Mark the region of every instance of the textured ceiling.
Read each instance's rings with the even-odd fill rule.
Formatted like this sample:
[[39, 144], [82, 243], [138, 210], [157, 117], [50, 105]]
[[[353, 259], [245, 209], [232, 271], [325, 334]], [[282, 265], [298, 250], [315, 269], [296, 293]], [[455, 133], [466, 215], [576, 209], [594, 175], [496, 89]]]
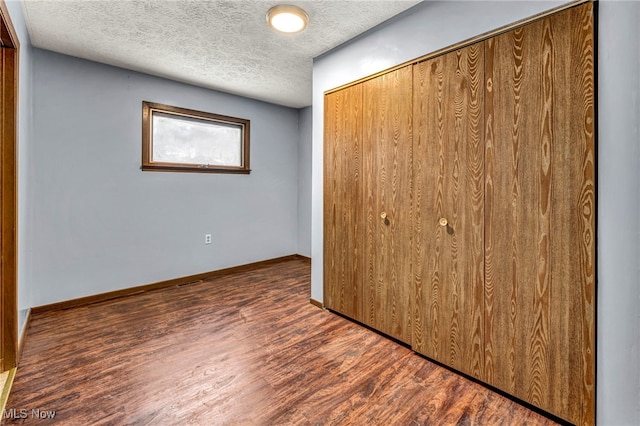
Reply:
[[[36, 47], [167, 78], [292, 107], [303, 107], [311, 104], [312, 59], [416, 4], [418, 0], [391, 1], [327, 0], [278, 1], [262, 0], [204, 1], [184, 0], [24, 0], [23, 5], [32, 44]], [[281, 3], [298, 5], [307, 11], [311, 19], [306, 32], [294, 35], [279, 34], [266, 25], [266, 12], [273, 6]]]

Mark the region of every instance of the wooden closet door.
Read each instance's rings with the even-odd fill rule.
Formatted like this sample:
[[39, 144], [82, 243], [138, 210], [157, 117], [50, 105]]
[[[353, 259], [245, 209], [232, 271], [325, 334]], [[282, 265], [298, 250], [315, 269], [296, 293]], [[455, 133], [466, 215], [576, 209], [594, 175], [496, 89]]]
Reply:
[[413, 320], [413, 350], [479, 379], [484, 377], [483, 339], [484, 281], [483, 225], [484, 169], [483, 107], [484, 63], [484, 43], [479, 43], [415, 65], [414, 70], [414, 182], [415, 239], [413, 254], [415, 285], [415, 304]]
[[595, 222], [594, 181], [594, 45], [592, 4], [585, 4], [489, 40], [486, 52], [486, 227], [485, 231], [486, 281], [485, 362], [486, 382], [575, 424], [594, 424], [594, 303]]
[[403, 342], [410, 343], [411, 339], [410, 300], [412, 296], [410, 263], [411, 243], [411, 147], [411, 128], [412, 124], [411, 95], [412, 73], [410, 66], [383, 75], [363, 83], [365, 180], [365, 253], [366, 257], [365, 286], [363, 297], [364, 323]]
[[362, 298], [364, 278], [364, 260], [362, 252], [364, 237], [364, 230], [362, 170], [362, 85], [357, 85], [325, 95], [324, 164], [324, 306], [356, 320], [362, 321]]

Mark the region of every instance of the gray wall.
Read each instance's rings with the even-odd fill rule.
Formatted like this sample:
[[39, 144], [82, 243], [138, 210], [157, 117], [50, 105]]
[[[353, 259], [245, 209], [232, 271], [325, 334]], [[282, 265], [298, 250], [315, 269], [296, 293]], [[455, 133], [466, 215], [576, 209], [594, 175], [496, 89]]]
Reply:
[[[640, 425], [640, 269], [640, 190], [640, 160], [638, 151], [639, 73], [640, 42], [636, 26], [640, 19], [640, 2], [605, 1], [600, 4], [598, 48], [599, 93], [598, 116], [598, 248], [597, 389], [597, 421], [603, 425]], [[549, 9], [567, 2], [484, 2], [434, 2], [421, 3], [394, 19], [315, 60], [313, 71], [313, 151], [312, 210], [312, 298], [322, 301], [322, 216], [323, 92], [327, 90]]]
[[[34, 48], [33, 79], [34, 149], [30, 161], [33, 167], [33, 216], [32, 305], [36, 306], [297, 253], [298, 169], [298, 110], [195, 87]], [[143, 100], [251, 119], [251, 175], [149, 172], [141, 172], [141, 104]], [[214, 244], [204, 245], [204, 233], [212, 233]]]
[[299, 136], [298, 159], [298, 251], [297, 253], [311, 258], [311, 182], [312, 160], [311, 156], [312, 146], [312, 108], [308, 107], [299, 110]]
[[640, 19], [640, 2], [602, 1], [599, 6], [598, 69], [598, 241], [597, 276], [598, 280], [597, 403], [599, 424], [640, 425], [640, 130], [640, 33], [638, 26]]
[[32, 231], [33, 227], [32, 178], [34, 169], [30, 159], [33, 154], [32, 127], [32, 51], [22, 9], [20, 2], [11, 0], [6, 3], [11, 19], [20, 41], [19, 75], [18, 150], [18, 286], [17, 290], [18, 302], [18, 323], [19, 335], [21, 335], [25, 322], [27, 313], [31, 305], [31, 288], [29, 284], [32, 280], [32, 247], [31, 243], [33, 236]]

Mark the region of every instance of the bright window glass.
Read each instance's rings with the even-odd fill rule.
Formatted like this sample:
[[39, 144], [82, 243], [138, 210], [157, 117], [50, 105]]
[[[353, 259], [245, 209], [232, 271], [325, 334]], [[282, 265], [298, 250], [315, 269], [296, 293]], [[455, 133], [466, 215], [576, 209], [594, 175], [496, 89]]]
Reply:
[[143, 106], [143, 170], [151, 170], [213, 172], [249, 172], [248, 163], [249, 121], [235, 118], [145, 102]]

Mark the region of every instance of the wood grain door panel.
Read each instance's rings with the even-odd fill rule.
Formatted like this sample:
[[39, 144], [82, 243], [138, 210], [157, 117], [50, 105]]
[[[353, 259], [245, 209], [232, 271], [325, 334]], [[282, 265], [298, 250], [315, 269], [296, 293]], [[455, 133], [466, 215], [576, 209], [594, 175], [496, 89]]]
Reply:
[[[412, 104], [411, 99], [412, 69], [408, 66], [367, 81], [363, 85], [364, 125], [364, 144], [365, 244], [366, 267], [364, 301], [364, 323], [405, 343], [411, 343], [411, 321], [410, 312], [412, 288], [410, 257], [412, 240], [411, 211], [412, 145]], [[382, 212], [386, 214], [385, 218], [381, 217]]]
[[362, 166], [362, 85], [357, 85], [325, 95], [324, 191], [324, 303], [326, 307], [359, 321], [363, 320], [362, 307], [363, 301], [364, 265], [363, 250], [364, 232]]
[[[416, 351], [479, 379], [484, 377], [483, 341], [484, 279], [483, 226], [484, 158], [483, 125], [484, 43], [479, 43], [414, 65], [414, 185], [414, 219], [415, 237], [413, 259], [416, 299], [413, 318], [413, 347]], [[439, 223], [440, 219], [447, 219], [445, 227]]]
[[592, 5], [586, 4], [491, 39], [486, 44], [486, 145], [485, 254], [486, 258], [485, 357], [486, 379], [488, 383], [575, 424], [592, 424], [594, 420], [594, 311], [595, 307], [594, 268], [595, 207], [594, 200], [594, 47]]
[[593, 4], [587, 2], [487, 40], [373, 78], [325, 96], [324, 305], [410, 345], [416, 351], [478, 379], [574, 424], [595, 423], [595, 152], [594, 37]]

